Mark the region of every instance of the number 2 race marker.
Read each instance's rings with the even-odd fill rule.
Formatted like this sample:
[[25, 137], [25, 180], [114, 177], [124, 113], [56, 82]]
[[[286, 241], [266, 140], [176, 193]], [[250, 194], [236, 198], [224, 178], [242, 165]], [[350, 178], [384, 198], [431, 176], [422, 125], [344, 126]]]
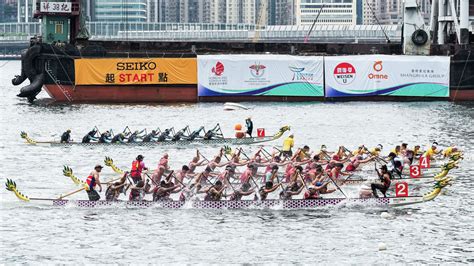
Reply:
[[396, 191], [396, 197], [407, 197], [409, 196], [408, 189], [408, 183], [406, 182], [400, 182], [396, 184], [396, 188], [395, 193]]

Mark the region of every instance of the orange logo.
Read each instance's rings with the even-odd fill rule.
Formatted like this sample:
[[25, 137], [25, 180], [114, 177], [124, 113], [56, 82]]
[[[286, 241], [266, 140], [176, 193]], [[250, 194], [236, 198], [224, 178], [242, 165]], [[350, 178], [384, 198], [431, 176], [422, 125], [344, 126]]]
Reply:
[[382, 61], [375, 61], [373, 67], [374, 71], [379, 72], [383, 70], [383, 68]]

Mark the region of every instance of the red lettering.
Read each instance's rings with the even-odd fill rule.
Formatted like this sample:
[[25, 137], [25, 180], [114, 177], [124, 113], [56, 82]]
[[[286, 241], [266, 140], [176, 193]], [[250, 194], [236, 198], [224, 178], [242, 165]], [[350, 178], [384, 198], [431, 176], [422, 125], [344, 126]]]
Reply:
[[147, 80], [147, 74], [141, 74], [141, 80], [140, 81], [142, 82], [146, 82]]
[[119, 82], [123, 83], [125, 80], [125, 78], [123, 73], [122, 72], [119, 76]]
[[153, 82], [154, 73], [148, 73], [150, 83], [152, 80]]

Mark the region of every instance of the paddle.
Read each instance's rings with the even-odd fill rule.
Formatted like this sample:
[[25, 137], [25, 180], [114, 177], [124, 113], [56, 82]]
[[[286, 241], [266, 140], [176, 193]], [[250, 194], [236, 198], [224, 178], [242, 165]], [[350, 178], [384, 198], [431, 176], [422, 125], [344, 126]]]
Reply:
[[[327, 174], [326, 175], [332, 182], [336, 187], [345, 197], [345, 198], [349, 198], [347, 196], [332, 178]], [[347, 176], [349, 177], [345, 179], [343, 183], [346, 181], [348, 181], [346, 180], [352, 176], [351, 174], [350, 176]]]
[[202, 153], [198, 150], [198, 154], [207, 161], [210, 162]]
[[82, 187], [82, 188], [76, 190], [68, 193], [65, 195], [60, 195], [59, 198], [61, 200], [66, 197], [70, 196], [86, 189], [86, 187]]

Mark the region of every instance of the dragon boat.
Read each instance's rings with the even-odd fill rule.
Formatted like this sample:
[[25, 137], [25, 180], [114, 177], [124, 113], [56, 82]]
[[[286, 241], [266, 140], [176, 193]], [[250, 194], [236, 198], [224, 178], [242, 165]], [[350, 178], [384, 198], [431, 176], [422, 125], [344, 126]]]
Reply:
[[170, 209], [185, 209], [189, 208], [204, 209], [253, 209], [257, 208], [270, 209], [313, 209], [318, 207], [348, 205], [375, 206], [382, 206], [393, 207], [417, 204], [433, 200], [438, 196], [445, 187], [452, 184], [452, 177], [447, 177], [435, 182], [433, 189], [429, 192], [421, 196], [396, 197], [376, 198], [331, 198], [309, 199], [273, 200], [274, 199], [262, 200], [242, 200], [232, 201], [228, 200], [212, 201], [199, 200], [181, 201], [170, 200], [166, 201], [109, 201], [101, 200], [97, 201], [81, 200], [67, 200], [60, 198], [31, 198], [18, 191], [16, 184], [13, 180], [7, 179], [5, 188], [15, 194], [17, 198], [25, 202], [40, 202], [55, 206], [68, 206], [86, 208], [109, 207], [132, 207], [143, 208], [152, 207]]
[[22, 131], [20, 135], [26, 142], [27, 144], [36, 145], [65, 146], [71, 146], [75, 145], [88, 146], [111, 145], [136, 146], [178, 146], [201, 145], [221, 145], [225, 144], [234, 145], [247, 145], [268, 142], [276, 140], [283, 136], [284, 133], [290, 130], [290, 126], [283, 126], [273, 136], [255, 137], [229, 138], [221, 137], [210, 139], [197, 138], [193, 140], [188, 140], [184, 139], [178, 140], [170, 140], [145, 142], [141, 141], [137, 142], [125, 142], [107, 143], [91, 142], [87, 143], [77, 142], [69, 142], [65, 143], [58, 141], [37, 141], [28, 136], [26, 132]]

